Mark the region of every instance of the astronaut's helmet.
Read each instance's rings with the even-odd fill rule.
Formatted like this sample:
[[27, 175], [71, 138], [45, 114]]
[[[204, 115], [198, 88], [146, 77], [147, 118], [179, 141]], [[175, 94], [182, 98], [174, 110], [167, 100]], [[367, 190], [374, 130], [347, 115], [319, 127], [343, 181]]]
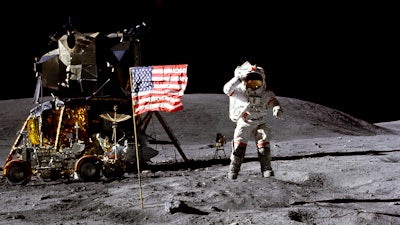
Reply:
[[247, 74], [245, 80], [244, 79], [246, 90], [251, 89], [251, 90], [255, 90], [263, 86], [263, 78], [261, 74], [256, 72], [251, 72]]

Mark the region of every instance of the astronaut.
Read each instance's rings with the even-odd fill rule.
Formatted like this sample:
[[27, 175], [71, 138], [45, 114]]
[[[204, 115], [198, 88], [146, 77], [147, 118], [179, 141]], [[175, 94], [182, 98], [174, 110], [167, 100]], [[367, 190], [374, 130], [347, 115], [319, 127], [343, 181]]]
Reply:
[[248, 141], [253, 137], [257, 147], [257, 153], [260, 164], [262, 177], [269, 177], [274, 176], [274, 172], [271, 166], [270, 130], [266, 123], [269, 109], [272, 109], [273, 117], [280, 118], [283, 112], [279, 102], [274, 93], [267, 87], [264, 69], [256, 65], [252, 65], [247, 61], [236, 68], [234, 72], [234, 77], [225, 84], [223, 88], [224, 93], [229, 96], [229, 115], [231, 120], [236, 123], [232, 144], [232, 150], [230, 158], [230, 163], [228, 175], [228, 179], [237, 179], [240, 168], [245, 156]]

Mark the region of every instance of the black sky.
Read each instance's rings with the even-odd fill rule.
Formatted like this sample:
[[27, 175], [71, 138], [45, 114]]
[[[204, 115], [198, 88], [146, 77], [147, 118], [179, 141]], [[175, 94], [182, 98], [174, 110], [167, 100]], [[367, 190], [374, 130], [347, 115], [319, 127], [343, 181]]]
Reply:
[[10, 8], [10, 16], [2, 15], [3, 39], [3, 50], [7, 49], [3, 66], [8, 75], [4, 75], [1, 92], [1, 99], [32, 97], [36, 81], [32, 69], [34, 56], [40, 56], [50, 50], [48, 35], [60, 29], [70, 17], [75, 28], [82, 32], [113, 32], [132, 27], [144, 21], [151, 28], [142, 39], [142, 59], [144, 65], [189, 64], [187, 93], [222, 93], [222, 87], [233, 75], [234, 68], [247, 60], [265, 68], [270, 85], [278, 96], [290, 97], [314, 102], [346, 112], [358, 118], [373, 122], [400, 120], [400, 110], [397, 104], [399, 95], [397, 91], [398, 61], [398, 14], [395, 10], [395, 5], [386, 5], [382, 3], [357, 4], [353, 3], [273, 3], [262, 1], [183, 1], [149, 0], [147, 1], [132, 1], [128, 4], [121, 1], [108, 2], [103, 5], [83, 5], [71, 2], [54, 5], [31, 5], [29, 13], [22, 13], [18, 6]]

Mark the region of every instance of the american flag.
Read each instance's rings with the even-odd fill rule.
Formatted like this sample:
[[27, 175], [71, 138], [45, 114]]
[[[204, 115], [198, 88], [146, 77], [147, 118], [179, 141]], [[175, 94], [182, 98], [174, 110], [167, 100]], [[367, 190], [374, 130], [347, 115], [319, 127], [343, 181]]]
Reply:
[[134, 107], [134, 114], [141, 114], [148, 111], [158, 111], [175, 112], [183, 109], [183, 105], [181, 100], [187, 85], [187, 64], [181, 64], [177, 65], [146, 66], [132, 67], [130, 68], [130, 72], [132, 79], [132, 100]]

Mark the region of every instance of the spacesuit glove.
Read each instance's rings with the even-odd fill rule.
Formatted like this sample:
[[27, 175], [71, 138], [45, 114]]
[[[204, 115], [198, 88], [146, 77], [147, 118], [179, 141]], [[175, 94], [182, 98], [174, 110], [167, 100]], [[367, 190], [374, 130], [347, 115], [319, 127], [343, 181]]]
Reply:
[[246, 77], [248, 71], [244, 71], [239, 67], [237, 67], [234, 72], [234, 75], [238, 80], [243, 81]]
[[237, 66], [234, 72], [234, 75], [238, 80], [243, 81], [246, 77], [249, 72], [252, 71], [253, 67], [254, 66], [247, 61], [240, 66]]
[[276, 118], [281, 119], [282, 117], [283, 110], [282, 110], [280, 106], [274, 106], [273, 109], [273, 116]]

